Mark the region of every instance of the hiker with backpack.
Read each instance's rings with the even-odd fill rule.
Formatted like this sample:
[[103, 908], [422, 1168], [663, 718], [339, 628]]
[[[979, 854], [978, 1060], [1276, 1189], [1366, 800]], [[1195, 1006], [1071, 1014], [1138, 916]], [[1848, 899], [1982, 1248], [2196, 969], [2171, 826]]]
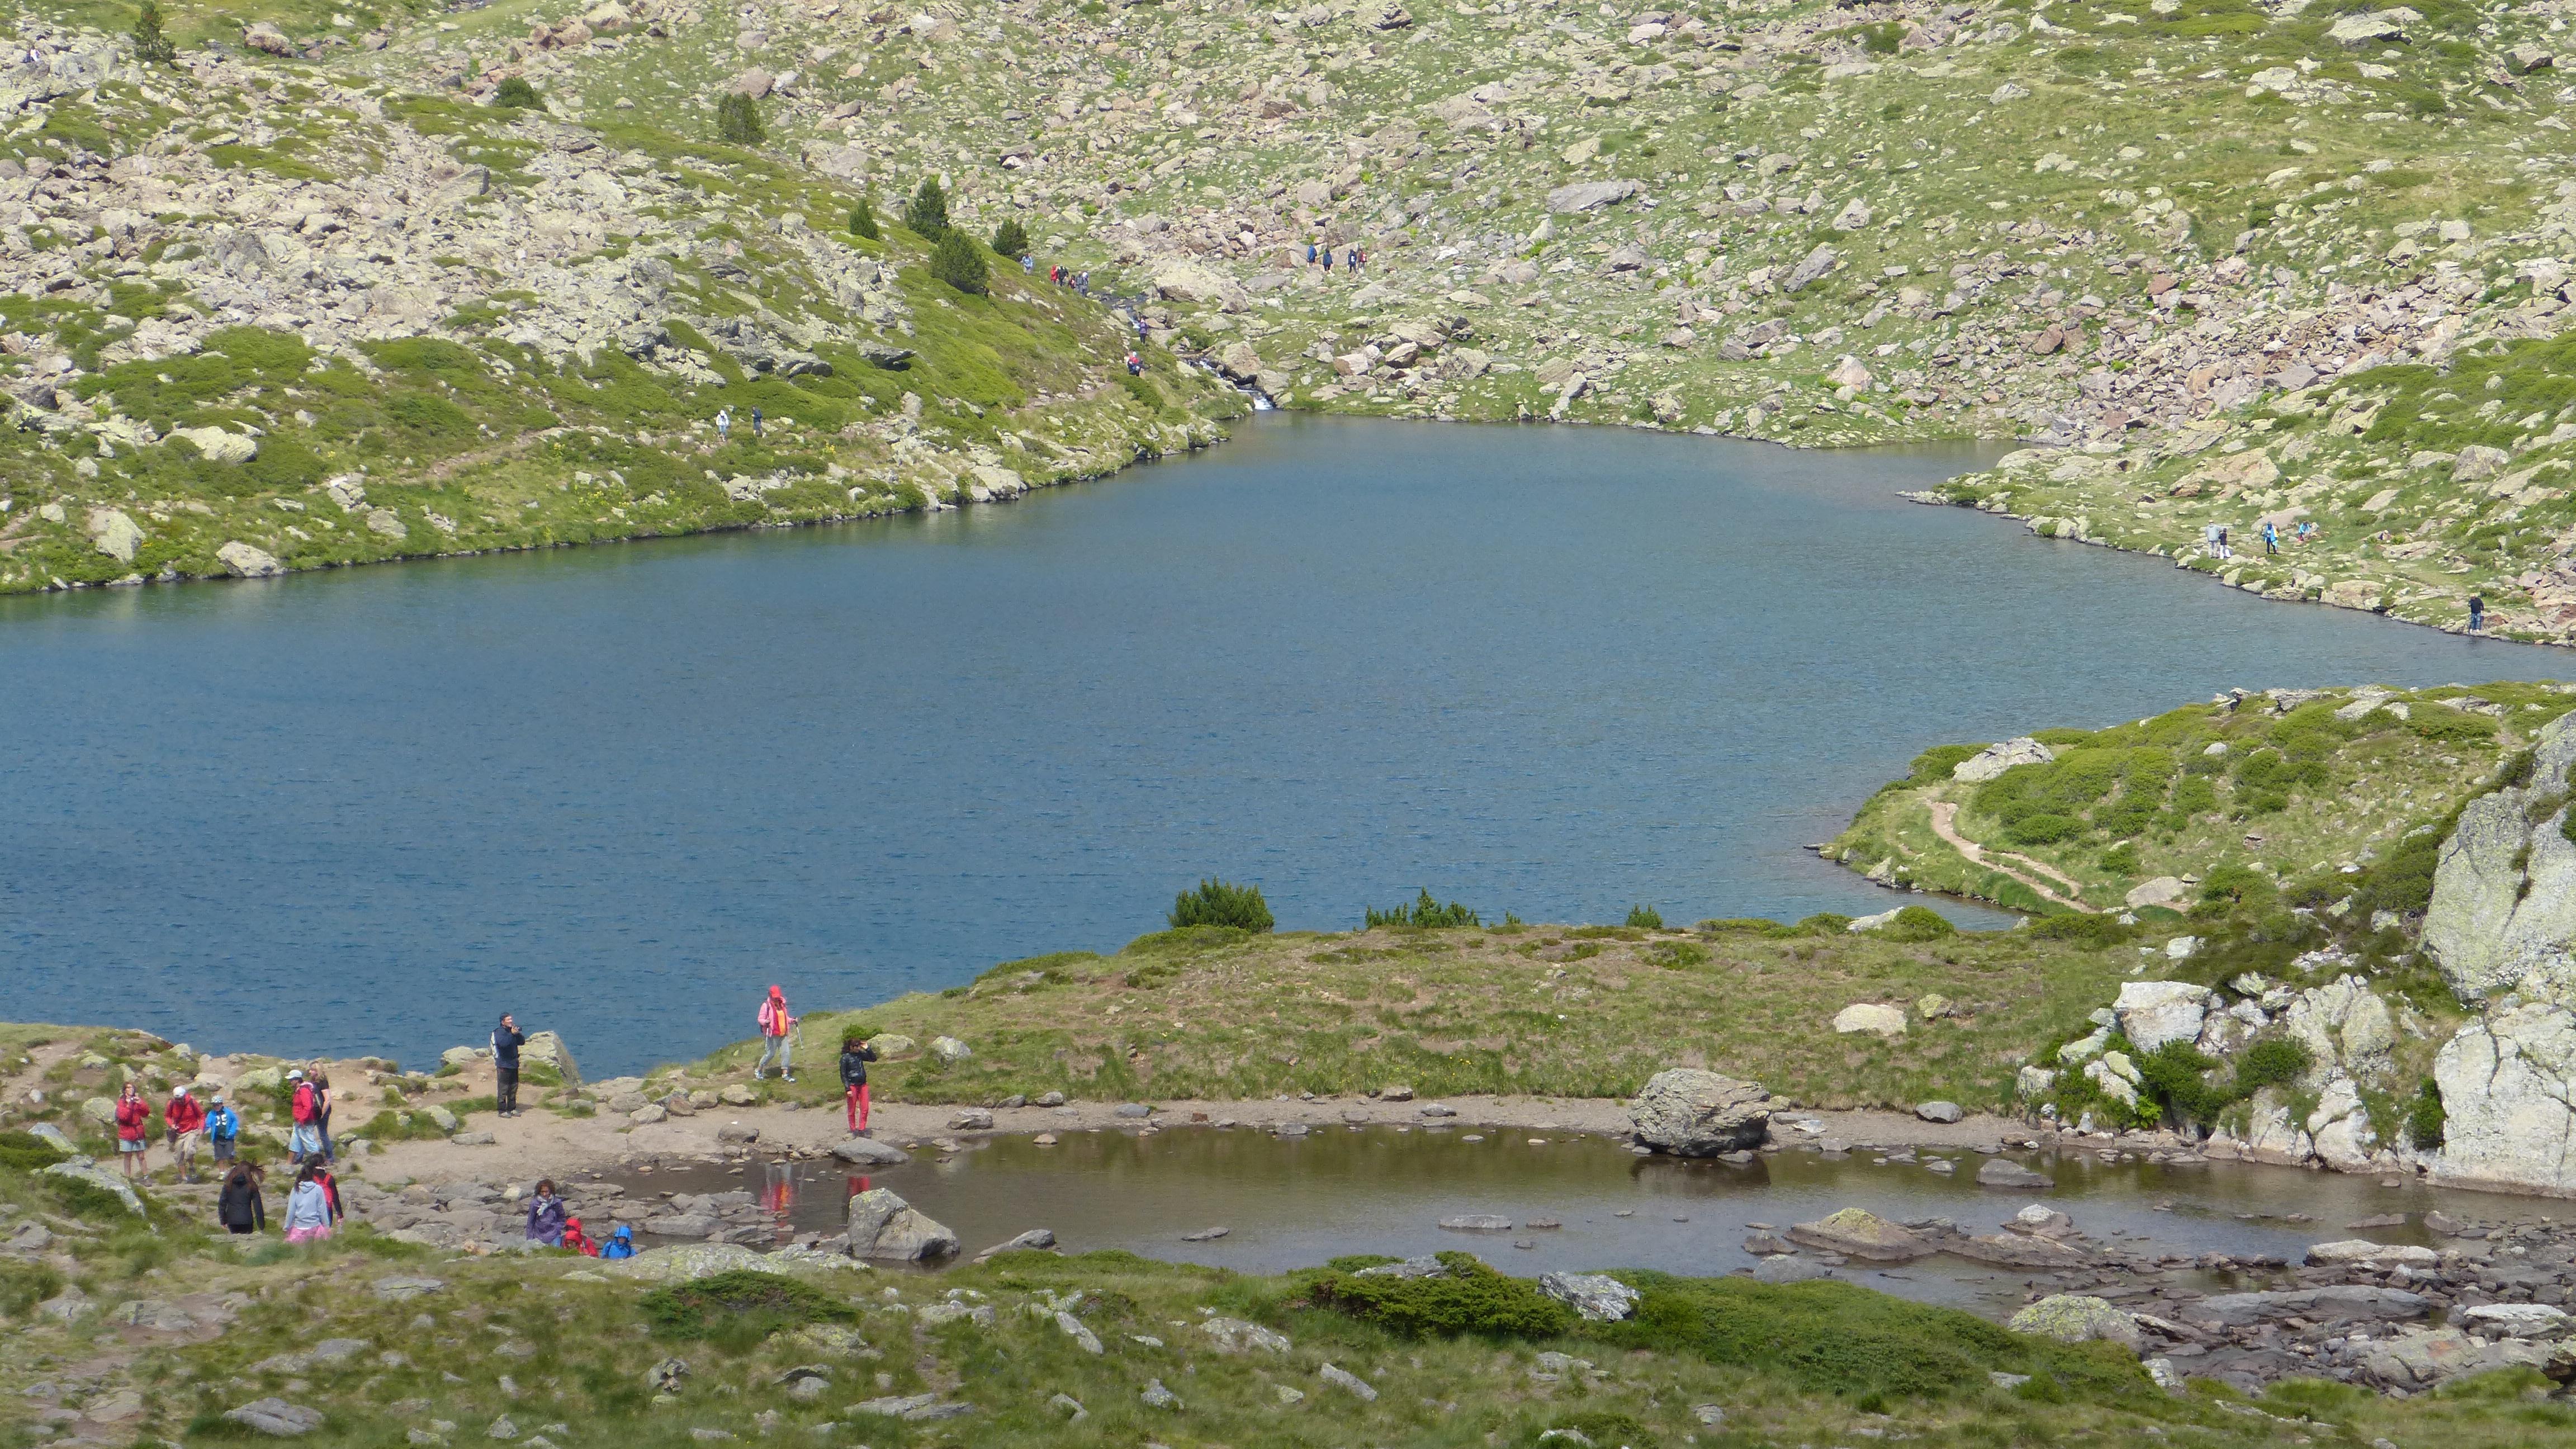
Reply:
[[115, 1105], [114, 1116], [119, 1161], [127, 1179], [139, 1179], [148, 1172], [148, 1124], [152, 1113], [130, 1078], [123, 1086]]
[[330, 1124], [335, 1098], [327, 1072], [318, 1060], [308, 1065], [307, 1080], [314, 1086], [317, 1108], [315, 1124], [321, 1158], [326, 1162], [336, 1160], [336, 1153], [332, 1142]]
[[266, 1225], [264, 1204], [261, 1191], [265, 1173], [254, 1164], [235, 1162], [226, 1176], [218, 1198], [217, 1221], [231, 1235], [249, 1235], [264, 1231]]
[[203, 1107], [194, 1100], [189, 1085], [181, 1084], [164, 1108], [163, 1117], [174, 1161], [183, 1183], [195, 1182], [195, 1159], [203, 1141], [207, 1115]]
[[519, 1115], [517, 1096], [520, 1071], [520, 1052], [527, 1038], [517, 1027], [511, 1013], [504, 1012], [492, 1035], [491, 1044], [496, 1071], [496, 1103], [499, 1117], [513, 1118]]
[[319, 1126], [321, 1106], [320, 1092], [301, 1069], [289, 1071], [291, 1127], [288, 1144], [290, 1163], [300, 1168], [321, 1159], [323, 1151]]
[[878, 1054], [857, 1031], [846, 1034], [839, 1060], [840, 1075], [845, 1085], [845, 1100], [849, 1133], [854, 1137], [867, 1134], [870, 1108], [870, 1093], [867, 1070], [868, 1064], [878, 1060]]
[[756, 1020], [763, 1038], [763, 1049], [755, 1068], [755, 1080], [761, 1080], [773, 1056], [781, 1068], [782, 1081], [793, 1082], [789, 1034], [797, 1020], [789, 1012], [780, 986], [772, 983], [758, 1010]]
[[211, 1093], [204, 1128], [211, 1150], [211, 1160], [219, 1166], [235, 1162], [241, 1125], [240, 1119], [226, 1101], [221, 1090]]

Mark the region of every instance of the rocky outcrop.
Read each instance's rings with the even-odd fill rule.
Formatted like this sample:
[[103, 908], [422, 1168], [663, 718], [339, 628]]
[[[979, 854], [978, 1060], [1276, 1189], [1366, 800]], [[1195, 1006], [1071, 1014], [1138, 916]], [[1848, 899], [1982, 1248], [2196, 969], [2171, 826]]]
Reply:
[[2134, 1351], [2145, 1341], [2135, 1317], [2101, 1298], [2088, 1295], [2055, 1294], [2040, 1299], [2017, 1312], [2006, 1325], [2013, 1331], [2074, 1343], [2098, 1340], [2117, 1343]]
[[2532, 1003], [2494, 1012], [2464, 1027], [2437, 1054], [2434, 1073], [2446, 1108], [2445, 1142], [2434, 1169], [2437, 1180], [2505, 1186], [2552, 1192], [2576, 1192], [2576, 1012], [2556, 1003]]
[[2020, 765], [2052, 762], [2055, 757], [2051, 748], [2033, 738], [2021, 737], [1989, 746], [1952, 767], [1952, 779], [1968, 783], [1982, 783], [1994, 779], [2009, 769]]
[[2576, 964], [2571, 964], [2570, 947], [2576, 940], [2576, 846], [2562, 830], [2563, 808], [2534, 817], [2534, 812], [2564, 795], [2571, 761], [2576, 761], [2576, 715], [2567, 715], [2544, 728], [2536, 741], [2529, 783], [2501, 789], [2467, 804], [2440, 855], [2432, 896], [2423, 922], [2422, 943], [2462, 1001], [2478, 1003], [2510, 991], [2540, 989], [2555, 998], [2576, 1000]]
[[1757, 1084], [1704, 1070], [1672, 1069], [1655, 1074], [1632, 1102], [1629, 1109], [1632, 1134], [1639, 1144], [1676, 1156], [1703, 1157], [1760, 1147], [1768, 1135], [1771, 1095]]
[[2122, 1032], [2139, 1052], [2152, 1052], [2170, 1042], [2194, 1042], [2200, 1037], [2208, 1003], [2212, 995], [2208, 988], [2189, 982], [2162, 980], [2124, 982], [2112, 1007]]

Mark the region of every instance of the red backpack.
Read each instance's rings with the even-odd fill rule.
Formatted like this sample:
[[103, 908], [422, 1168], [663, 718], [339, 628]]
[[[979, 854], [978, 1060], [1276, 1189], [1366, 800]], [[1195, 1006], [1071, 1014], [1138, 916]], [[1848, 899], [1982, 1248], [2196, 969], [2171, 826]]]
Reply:
[[293, 1120], [299, 1124], [312, 1124], [317, 1115], [317, 1103], [315, 1089], [310, 1081], [298, 1083], [295, 1090], [291, 1108]]

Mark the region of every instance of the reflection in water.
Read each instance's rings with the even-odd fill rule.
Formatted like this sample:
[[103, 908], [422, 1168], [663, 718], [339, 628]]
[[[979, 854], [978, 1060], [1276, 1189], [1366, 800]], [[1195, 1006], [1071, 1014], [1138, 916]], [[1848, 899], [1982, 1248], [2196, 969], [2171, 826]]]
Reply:
[[[2528, 1218], [2551, 1203], [2288, 1169], [2024, 1156], [2058, 1183], [2045, 1198], [1978, 1187], [1973, 1152], [1923, 1151], [1916, 1162], [1792, 1151], [1737, 1165], [1637, 1157], [1616, 1141], [1521, 1131], [1367, 1128], [1283, 1140], [1252, 1132], [1189, 1128], [1157, 1132], [1067, 1131], [1052, 1148], [1015, 1136], [863, 1176], [833, 1165], [775, 1162], [756, 1167], [785, 1229], [829, 1235], [842, 1231], [849, 1195], [885, 1186], [958, 1233], [969, 1253], [1035, 1227], [1051, 1227], [1069, 1252], [1109, 1248], [1264, 1273], [1364, 1252], [1406, 1256], [1463, 1247], [1514, 1273], [1634, 1267], [1710, 1276], [1751, 1266], [1744, 1238], [1857, 1205], [1898, 1221], [1948, 1218], [1970, 1233], [1989, 1233], [2034, 1199], [2069, 1213], [2085, 1235], [2124, 1251], [2298, 1258], [2311, 1243], [2354, 1235], [2345, 1225], [2360, 1218], [2441, 1208], [2465, 1218]], [[1844, 1275], [1910, 1296], [1995, 1310], [2019, 1304], [2029, 1274], [1937, 1258], [1888, 1270], [1854, 1263]], [[629, 1179], [630, 1190], [713, 1192], [737, 1184], [728, 1169], [698, 1167]], [[1469, 1213], [1510, 1217], [1512, 1232], [1465, 1234], [1439, 1229], [1439, 1220]], [[2428, 1241], [2412, 1223], [2367, 1234], [2390, 1243]], [[1186, 1243], [1183, 1235], [1222, 1225], [1223, 1239]]]

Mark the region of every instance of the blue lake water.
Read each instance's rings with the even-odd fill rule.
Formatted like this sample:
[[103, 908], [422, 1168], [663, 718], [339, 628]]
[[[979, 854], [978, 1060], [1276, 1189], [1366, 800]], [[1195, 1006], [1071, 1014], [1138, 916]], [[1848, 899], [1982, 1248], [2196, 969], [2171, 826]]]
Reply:
[[1883, 909], [1893, 898], [1803, 851], [1928, 744], [2138, 717], [2229, 687], [2557, 676], [2566, 654], [2413, 629], [2351, 612], [2264, 603], [2150, 560], [2030, 537], [1999, 520], [1893, 497], [1991, 456], [1963, 448], [1824, 455], [1627, 430], [1443, 426], [1266, 416], [1211, 453], [957, 515], [352, 570], [263, 582], [0, 600], [0, 1017], [137, 1024], [209, 1049], [377, 1051], [415, 1063], [484, 1034], [500, 1009], [566, 1033], [592, 1076], [681, 1057], [751, 1034], [756, 992], [774, 980], [802, 1010], [959, 983], [999, 960], [1056, 949], [1115, 949], [1205, 872], [1260, 883], [1284, 927], [1344, 928], [1419, 888], [1532, 920], [1610, 920], [1645, 902], [1669, 919]]

